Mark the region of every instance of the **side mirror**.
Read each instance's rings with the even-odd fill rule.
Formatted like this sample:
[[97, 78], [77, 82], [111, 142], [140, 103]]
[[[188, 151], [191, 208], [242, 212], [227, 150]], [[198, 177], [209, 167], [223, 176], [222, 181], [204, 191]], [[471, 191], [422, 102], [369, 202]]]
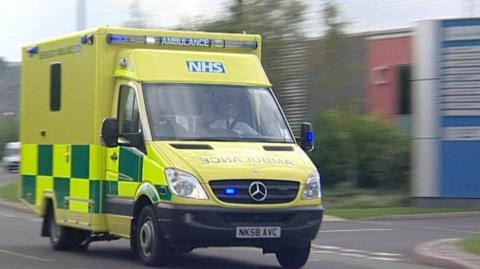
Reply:
[[118, 146], [118, 138], [119, 134], [118, 125], [118, 120], [114, 118], [105, 118], [103, 122], [101, 136], [107, 147], [114, 147]]
[[309, 152], [313, 151], [314, 147], [314, 132], [311, 123], [305, 122], [301, 124], [301, 135], [299, 140], [300, 146], [304, 151]]

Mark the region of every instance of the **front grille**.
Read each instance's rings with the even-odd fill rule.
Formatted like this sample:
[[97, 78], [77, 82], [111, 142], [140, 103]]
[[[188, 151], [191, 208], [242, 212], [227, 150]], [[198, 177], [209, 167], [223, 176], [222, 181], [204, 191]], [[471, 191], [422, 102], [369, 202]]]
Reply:
[[[253, 204], [272, 204], [287, 203], [292, 201], [296, 198], [299, 188], [299, 182], [279, 180], [214, 180], [209, 183], [211, 188], [218, 199], [224, 202], [230, 203]], [[251, 183], [257, 181], [261, 182], [267, 187], [267, 195], [264, 201], [255, 201], [249, 194], [249, 187]], [[225, 188], [235, 188], [237, 194], [233, 195], [229, 195], [225, 193]]]
[[281, 223], [285, 224], [291, 221], [291, 220], [295, 215], [295, 213], [260, 213], [253, 212], [249, 213], [217, 213], [219, 217], [223, 219], [226, 222], [236, 224], [267, 224], [271, 223], [274, 224]]

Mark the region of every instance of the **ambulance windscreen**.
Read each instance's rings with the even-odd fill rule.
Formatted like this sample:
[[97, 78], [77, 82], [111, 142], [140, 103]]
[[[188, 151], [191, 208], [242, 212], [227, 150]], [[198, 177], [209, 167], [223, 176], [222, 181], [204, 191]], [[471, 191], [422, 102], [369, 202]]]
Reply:
[[275, 142], [293, 143], [293, 139], [289, 128], [278, 105], [269, 89], [243, 86], [208, 85], [178, 84], [143, 84], [143, 91], [153, 139], [160, 140], [242, 141]]

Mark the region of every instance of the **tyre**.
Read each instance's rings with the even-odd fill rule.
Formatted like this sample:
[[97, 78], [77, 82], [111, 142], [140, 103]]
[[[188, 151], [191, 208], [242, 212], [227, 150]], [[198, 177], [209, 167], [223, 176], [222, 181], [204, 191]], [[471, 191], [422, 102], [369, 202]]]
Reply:
[[278, 251], [276, 252], [276, 256], [279, 263], [283, 268], [293, 269], [300, 268], [305, 265], [308, 259], [310, 252], [310, 242], [307, 246], [287, 246], [283, 247]]
[[138, 250], [138, 256], [145, 265], [150, 266], [163, 266], [169, 263], [172, 253], [171, 249], [167, 246], [162, 238], [158, 223], [154, 207], [150, 205], [143, 208], [136, 223], [136, 246]]
[[81, 244], [90, 236], [90, 232], [82, 230], [66, 227], [57, 224], [55, 220], [54, 210], [52, 206], [50, 206], [47, 214], [50, 240], [53, 249], [61, 251], [72, 250], [85, 250], [88, 245]]
[[138, 251], [137, 238], [137, 228], [137, 220], [138, 219], [134, 218], [131, 225], [130, 236], [130, 248], [131, 252], [135, 255], [137, 255]]

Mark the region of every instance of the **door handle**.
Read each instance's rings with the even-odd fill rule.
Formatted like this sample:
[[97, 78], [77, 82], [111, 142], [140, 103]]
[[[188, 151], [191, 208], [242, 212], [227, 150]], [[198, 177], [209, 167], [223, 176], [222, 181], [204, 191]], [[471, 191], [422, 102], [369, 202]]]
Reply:
[[116, 153], [114, 152], [110, 157], [111, 160], [116, 161], [118, 160], [118, 157]]

